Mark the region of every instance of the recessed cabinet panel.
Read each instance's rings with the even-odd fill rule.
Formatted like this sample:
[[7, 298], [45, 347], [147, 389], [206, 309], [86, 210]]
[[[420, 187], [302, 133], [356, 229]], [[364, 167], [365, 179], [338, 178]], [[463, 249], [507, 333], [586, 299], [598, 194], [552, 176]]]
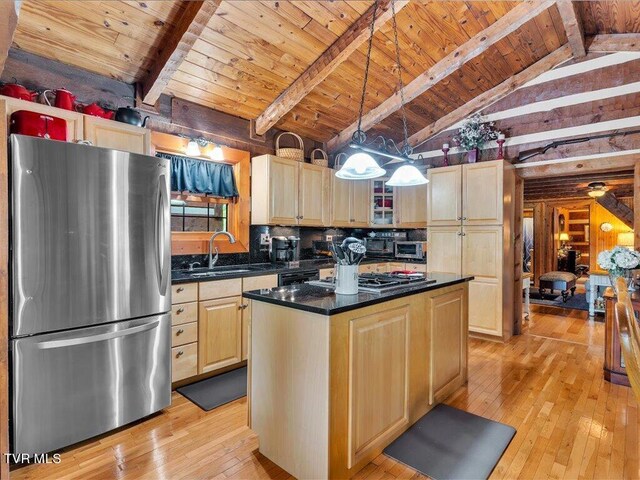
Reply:
[[427, 268], [429, 272], [434, 272], [460, 274], [462, 266], [461, 241], [462, 228], [459, 226], [451, 226], [447, 227], [430, 227], [427, 232], [428, 238]]
[[463, 224], [468, 225], [481, 224], [485, 225], [490, 224], [496, 225], [503, 223], [503, 161], [491, 161], [465, 165], [463, 169]]
[[463, 228], [463, 249], [462, 254], [463, 264], [462, 273], [466, 275], [474, 275], [476, 278], [481, 277], [497, 279], [502, 275], [502, 261], [503, 257], [502, 244], [503, 226], [474, 226]]
[[242, 298], [239, 296], [201, 302], [199, 307], [198, 332], [198, 373], [204, 373], [240, 362], [242, 358]]
[[329, 220], [329, 212], [331, 204], [329, 196], [330, 188], [330, 171], [326, 168], [310, 164], [300, 164], [299, 183], [299, 201], [298, 206], [299, 224], [309, 226], [324, 226]]
[[396, 227], [407, 228], [423, 228], [427, 226], [427, 206], [428, 184], [415, 186], [401, 187], [396, 188], [396, 201], [397, 205], [396, 222]]
[[346, 227], [350, 226], [352, 217], [351, 212], [353, 182], [351, 181], [338, 178], [334, 175], [331, 182], [332, 184], [332, 213], [330, 222], [333, 226], [342, 227]]
[[493, 279], [477, 279], [469, 282], [469, 329], [475, 332], [498, 336], [502, 336], [502, 286], [500, 281]]
[[271, 157], [270, 167], [269, 171], [270, 223], [278, 223], [288, 225], [297, 224], [298, 208], [296, 200], [298, 198], [299, 178], [299, 172], [298, 163], [276, 157]]
[[370, 186], [369, 181], [351, 181], [352, 186], [351, 207], [351, 226], [356, 227], [365, 227], [369, 225], [370, 221], [370, 207], [371, 203]]
[[85, 139], [94, 145], [100, 147], [113, 149], [148, 155], [150, 155], [151, 149], [151, 133], [149, 129], [129, 125], [122, 123], [90, 116], [84, 116], [84, 131]]
[[409, 312], [408, 306], [389, 311], [386, 311], [352, 320], [349, 328], [350, 388], [351, 394], [348, 437], [349, 445], [349, 456], [348, 467], [350, 468], [373, 449], [384, 447], [392, 435], [408, 424]]
[[429, 182], [427, 185], [428, 196], [427, 201], [427, 222], [429, 226], [460, 225], [462, 213], [462, 166], [458, 165], [448, 167], [429, 169], [427, 175]]

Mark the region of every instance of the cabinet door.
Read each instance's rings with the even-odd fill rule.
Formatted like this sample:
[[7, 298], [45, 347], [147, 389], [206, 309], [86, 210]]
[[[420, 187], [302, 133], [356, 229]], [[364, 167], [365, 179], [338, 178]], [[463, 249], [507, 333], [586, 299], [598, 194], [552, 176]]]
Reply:
[[461, 226], [450, 226], [448, 227], [432, 227], [428, 228], [428, 239], [427, 268], [428, 272], [433, 272], [461, 274], [461, 260], [462, 256], [461, 249]]
[[462, 260], [463, 258], [463, 274], [472, 275], [476, 278], [469, 284], [469, 330], [476, 332], [493, 335], [502, 336], [502, 260], [503, 234], [501, 226], [473, 226], [464, 228]]
[[415, 186], [401, 187], [395, 189], [396, 193], [396, 200], [395, 204], [396, 212], [396, 226], [403, 228], [423, 228], [427, 226], [427, 206], [428, 184]]
[[464, 165], [463, 172], [463, 212], [462, 216], [464, 225], [485, 225], [490, 224], [497, 225], [503, 223], [503, 161], [491, 161]]
[[466, 307], [463, 288], [446, 293], [432, 296], [428, 301], [429, 318], [431, 319], [430, 328], [430, 369], [431, 387], [429, 397], [429, 404], [441, 401], [466, 380], [467, 370], [467, 353], [466, 342], [467, 336]]
[[242, 299], [239, 295], [235, 297], [225, 298], [200, 302], [199, 308], [198, 331], [198, 373], [204, 373], [216, 370], [220, 368], [240, 362], [242, 358]]
[[90, 116], [84, 116], [84, 131], [85, 139], [91, 142], [95, 146], [141, 154], [150, 155], [151, 149], [150, 130], [122, 123]]
[[352, 320], [349, 327], [349, 391], [351, 395], [348, 432], [349, 442], [348, 468], [352, 468], [357, 462], [373, 450], [384, 448], [392, 437], [408, 425], [409, 315], [409, 308], [405, 306]]
[[370, 207], [372, 203], [370, 189], [370, 181], [359, 180], [357, 181], [351, 181], [352, 186], [351, 201], [351, 221], [350, 225], [353, 227], [367, 227], [370, 223]]
[[[242, 360], [247, 360], [250, 349], [250, 336], [252, 312], [252, 302], [247, 299], [243, 299], [242, 310]], [[266, 276], [252, 277], [247, 277], [242, 280], [243, 286], [243, 292], [248, 291], [262, 289], [269, 289], [278, 286], [278, 275], [264, 275]]]
[[268, 201], [270, 202], [269, 209], [270, 214], [269, 223], [273, 224], [290, 225], [296, 225], [298, 222], [298, 206], [299, 170], [298, 162], [271, 156], [269, 168], [269, 178]]
[[299, 166], [299, 201], [298, 206], [299, 224], [307, 226], [328, 226], [329, 222], [329, 213], [331, 209], [330, 192], [330, 175], [332, 171], [326, 168], [311, 164], [301, 163]]
[[72, 142], [76, 142], [84, 139], [84, 132], [83, 115], [79, 113], [50, 106], [13, 98], [9, 97], [0, 96], [0, 98], [6, 102], [6, 115], [7, 125], [9, 125], [9, 118], [12, 113], [21, 110], [25, 110], [64, 119], [67, 126], [67, 141]]
[[331, 211], [332, 213], [330, 222], [331, 226], [342, 227], [350, 227], [352, 218], [351, 212], [352, 196], [352, 188], [353, 182], [351, 181], [338, 178], [332, 175], [331, 183], [332, 187], [332, 193], [331, 197], [332, 203]]
[[430, 169], [427, 172], [427, 177], [429, 181], [427, 185], [427, 224], [430, 226], [438, 226], [455, 225], [460, 224], [462, 215], [462, 167], [461, 165]]

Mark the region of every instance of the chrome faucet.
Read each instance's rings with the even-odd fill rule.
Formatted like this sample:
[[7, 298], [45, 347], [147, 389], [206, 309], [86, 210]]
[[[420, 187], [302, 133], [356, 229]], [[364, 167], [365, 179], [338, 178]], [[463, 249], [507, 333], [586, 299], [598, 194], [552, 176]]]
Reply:
[[[214, 267], [218, 260], [219, 255], [218, 248], [214, 246], [214, 242], [215, 238], [219, 235], [226, 235], [228, 238], [231, 244], [235, 243], [236, 241], [235, 237], [231, 233], [227, 231], [220, 231], [214, 233], [211, 237], [209, 243], [209, 263], [208, 268], [211, 269]], [[215, 256], [213, 256], [213, 252], [215, 249]]]

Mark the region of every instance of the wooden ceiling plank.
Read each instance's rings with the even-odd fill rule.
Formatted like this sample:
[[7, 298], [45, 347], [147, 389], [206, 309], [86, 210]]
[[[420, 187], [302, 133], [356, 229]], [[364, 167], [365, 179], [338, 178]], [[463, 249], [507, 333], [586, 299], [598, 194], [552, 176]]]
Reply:
[[568, 162], [556, 162], [552, 160], [547, 164], [531, 166], [527, 168], [519, 168], [517, 172], [519, 176], [526, 179], [531, 178], [546, 178], [550, 176], [573, 175], [588, 172], [592, 173], [599, 172], [606, 172], [634, 168], [635, 164], [640, 162], [640, 154], [631, 154], [633, 155], [615, 156], [600, 158], [594, 161], [579, 160]]
[[585, 39], [583, 25], [579, 14], [573, 1], [569, 0], [557, 0], [557, 7], [563, 22], [568, 40], [573, 52], [574, 58], [579, 58], [586, 55]]
[[21, 2], [13, 1], [9, 2], [0, 2], [0, 74], [4, 69], [4, 65], [9, 55], [9, 50], [13, 41], [13, 35], [16, 31], [16, 27], [18, 26], [18, 16], [20, 13], [20, 8]]
[[[325, 79], [361, 45], [369, 38], [370, 28], [374, 8], [370, 7], [365, 13], [318, 58], [284, 91], [256, 118], [256, 131], [260, 136], [276, 124], [282, 117], [299, 103], [305, 96]], [[382, 0], [378, 7], [379, 13], [375, 23], [378, 27], [391, 18], [391, 0]], [[396, 12], [409, 2], [403, 1], [396, 4]]]
[[623, 34], [601, 34], [589, 37], [587, 37], [586, 44], [587, 42], [589, 52], [600, 52], [609, 53], [626, 51], [635, 52], [640, 51], [640, 33], [625, 33]]
[[495, 87], [485, 92], [412, 135], [409, 139], [409, 144], [415, 147], [438, 133], [443, 131], [472, 114], [501, 99], [529, 81], [570, 58], [572, 54], [571, 49], [565, 45], [551, 53], [521, 72], [509, 78]]
[[[426, 92], [433, 86], [460, 68], [466, 63], [484, 52], [497, 42], [512, 33], [541, 12], [549, 8], [554, 2], [549, 0], [532, 3], [526, 2], [521, 3], [486, 29], [478, 33], [469, 40], [451, 52], [433, 66], [404, 87], [405, 102], [409, 102]], [[392, 113], [400, 108], [401, 104], [400, 92], [398, 91], [375, 108], [362, 117], [362, 127], [365, 131], [383, 120]], [[357, 121], [327, 143], [328, 150], [334, 151], [350, 141], [353, 134], [357, 129], [358, 125]]]
[[168, 38], [162, 42], [163, 47], [160, 51], [157, 60], [153, 65], [151, 71], [142, 81], [143, 102], [147, 104], [155, 104], [177, 70], [206, 26], [213, 16], [222, 0], [207, 0], [205, 1], [189, 1], [175, 27], [171, 32]]

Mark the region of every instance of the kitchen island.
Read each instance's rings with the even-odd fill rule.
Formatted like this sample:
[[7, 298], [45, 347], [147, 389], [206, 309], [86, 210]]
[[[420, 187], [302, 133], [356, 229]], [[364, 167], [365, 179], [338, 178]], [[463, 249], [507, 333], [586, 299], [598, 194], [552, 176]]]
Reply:
[[249, 360], [250, 376], [250, 427], [258, 434], [261, 453], [297, 478], [349, 478], [380, 454], [384, 448], [426, 413], [467, 381], [468, 282], [473, 278], [447, 274], [433, 274], [434, 283], [411, 285], [384, 293], [359, 293], [355, 295], [336, 295], [331, 289], [306, 284], [245, 292], [252, 304], [251, 344]]

